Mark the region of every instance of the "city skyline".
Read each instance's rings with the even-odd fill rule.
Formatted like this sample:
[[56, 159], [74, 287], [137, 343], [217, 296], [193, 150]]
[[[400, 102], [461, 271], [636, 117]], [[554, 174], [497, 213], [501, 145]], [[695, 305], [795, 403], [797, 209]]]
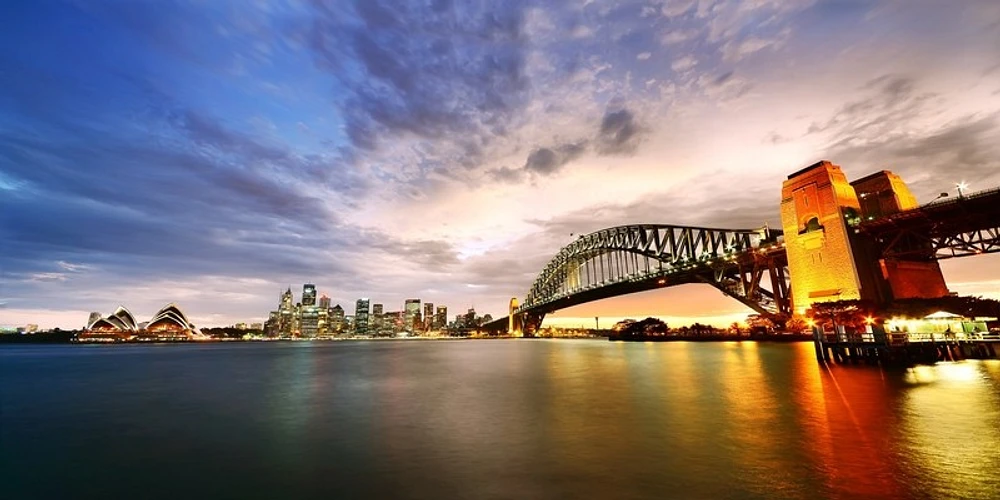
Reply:
[[[1000, 186], [1000, 58], [1000, 6], [986, 0], [934, 5], [887, 2], [635, 2], [484, 6], [445, 2], [429, 7], [371, 1], [314, 6], [285, 1], [266, 5], [165, 3], [140, 7], [63, 3], [0, 6], [10, 23], [0, 55], [11, 76], [0, 80], [0, 189], [4, 198], [0, 229], [0, 324], [77, 328], [91, 311], [110, 311], [123, 301], [145, 318], [165, 303], [178, 302], [196, 325], [212, 326], [265, 320], [277, 291], [292, 283], [332, 283], [330, 298], [352, 312], [358, 297], [379, 297], [382, 304], [402, 304], [412, 296], [504, 317], [510, 297], [522, 298], [546, 261], [578, 235], [621, 224], [653, 222], [728, 228], [779, 227], [780, 184], [788, 173], [827, 158], [853, 178], [887, 168], [901, 175], [922, 204], [967, 182], [967, 192]], [[706, 285], [688, 285], [576, 306], [547, 319], [577, 325], [641, 315], [724, 324], [753, 312]], [[1000, 298], [1000, 255], [941, 262], [951, 292]]]

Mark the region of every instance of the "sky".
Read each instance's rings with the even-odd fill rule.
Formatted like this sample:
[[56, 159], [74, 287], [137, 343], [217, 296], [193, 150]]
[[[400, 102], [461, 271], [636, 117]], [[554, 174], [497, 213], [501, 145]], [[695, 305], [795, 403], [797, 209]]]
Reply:
[[[0, 324], [80, 328], [91, 310], [109, 313], [123, 303], [142, 321], [168, 302], [177, 302], [199, 327], [263, 320], [289, 285], [298, 297], [307, 281], [351, 312], [359, 296], [398, 311], [407, 297], [449, 306], [450, 317], [469, 308], [502, 317], [512, 296], [523, 298], [537, 273], [574, 236], [621, 224], [654, 223], [734, 228], [777, 227], [781, 183], [789, 173], [826, 158], [855, 178], [886, 168], [901, 175], [922, 203], [966, 181], [971, 191], [1000, 186], [1000, 4], [994, 0], [921, 1], [811, 0], [548, 1], [220, 0], [161, 1], [43, 0], [0, 3]], [[594, 317], [659, 316], [678, 322], [725, 322], [753, 312], [706, 285], [687, 285], [560, 310], [550, 324], [592, 324]], [[1000, 298], [1000, 255], [942, 261], [951, 291]]]

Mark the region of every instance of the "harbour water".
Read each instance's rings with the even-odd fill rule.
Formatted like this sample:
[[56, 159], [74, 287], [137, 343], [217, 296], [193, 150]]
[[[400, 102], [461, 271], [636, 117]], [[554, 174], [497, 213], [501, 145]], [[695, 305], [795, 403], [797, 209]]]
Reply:
[[867, 366], [825, 366], [817, 364], [811, 343], [616, 343], [592, 340], [485, 340], [481, 341], [387, 341], [98, 346], [68, 345], [0, 347], [0, 497], [7, 499], [66, 498], [444, 498], [498, 499], [611, 498], [1000, 498], [1000, 360], [966, 361], [887, 371]]

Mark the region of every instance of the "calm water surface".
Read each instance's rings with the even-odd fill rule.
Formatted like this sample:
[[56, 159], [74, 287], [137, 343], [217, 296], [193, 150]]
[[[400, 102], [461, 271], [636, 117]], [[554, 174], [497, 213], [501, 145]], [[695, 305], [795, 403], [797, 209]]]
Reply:
[[600, 341], [493, 340], [117, 346], [9, 346], [0, 348], [0, 498], [515, 498], [519, 499], [594, 498], [1000, 498], [1000, 362], [967, 361], [893, 372], [865, 367], [820, 367], [809, 344], [712, 343], [611, 343]]

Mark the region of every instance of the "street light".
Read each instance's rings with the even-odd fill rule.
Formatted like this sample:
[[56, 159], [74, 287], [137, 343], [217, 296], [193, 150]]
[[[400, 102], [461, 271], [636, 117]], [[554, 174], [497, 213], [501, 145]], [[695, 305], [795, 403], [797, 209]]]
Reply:
[[964, 181], [963, 181], [956, 184], [957, 189], [959, 198], [963, 197], [964, 191], [968, 189], [968, 184]]

